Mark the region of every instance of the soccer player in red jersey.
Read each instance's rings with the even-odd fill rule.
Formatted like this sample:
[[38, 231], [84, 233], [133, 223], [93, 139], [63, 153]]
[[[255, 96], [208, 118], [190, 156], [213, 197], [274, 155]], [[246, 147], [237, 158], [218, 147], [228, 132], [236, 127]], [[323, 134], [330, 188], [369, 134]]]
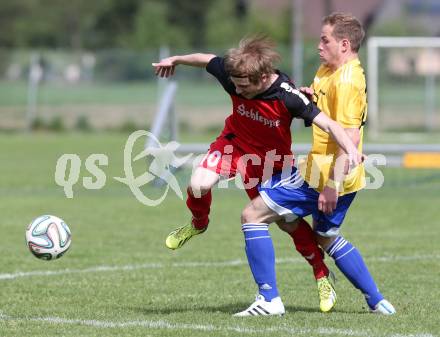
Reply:
[[[171, 232], [166, 240], [166, 246], [171, 249], [179, 249], [193, 236], [204, 232], [208, 226], [211, 201], [211, 190], [221, 177], [231, 178], [238, 174], [242, 177], [247, 194], [251, 200], [259, 195], [257, 185], [277, 172], [281, 172], [285, 163], [289, 168], [293, 160], [291, 149], [291, 133], [290, 126], [293, 118], [301, 118], [308, 126], [313, 122], [332, 134], [340, 142], [349, 141], [342, 129], [338, 125], [328, 118], [305, 96], [297, 90], [287, 75], [274, 68], [274, 64], [281, 58], [274, 48], [274, 43], [266, 37], [258, 36], [241, 40], [238, 47], [229, 50], [224, 58], [215, 55], [199, 53], [180, 56], [172, 56], [153, 64], [157, 76], [168, 77], [173, 75], [177, 65], [203, 67], [218, 80], [226, 92], [230, 95], [232, 102], [232, 114], [227, 117], [223, 131], [210, 146], [209, 150], [192, 175], [188, 189], [187, 205], [192, 214], [192, 219], [190, 223]], [[334, 291], [328, 279], [329, 271], [324, 263], [322, 251], [318, 248], [311, 228], [305, 220], [301, 220], [295, 233], [294, 240], [297, 249], [307, 260], [312, 267], [319, 285], [318, 289], [320, 301], [327, 300], [326, 296]], [[351, 155], [356, 156], [357, 152], [351, 142], [345, 148], [354, 151]], [[344, 134], [337, 134], [340, 130]]]

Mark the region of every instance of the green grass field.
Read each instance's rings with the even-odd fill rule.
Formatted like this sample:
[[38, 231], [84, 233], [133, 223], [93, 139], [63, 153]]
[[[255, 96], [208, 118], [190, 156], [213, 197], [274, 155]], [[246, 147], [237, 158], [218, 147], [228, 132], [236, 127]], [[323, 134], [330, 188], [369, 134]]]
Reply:
[[[366, 336], [425, 337], [440, 336], [438, 312], [440, 293], [438, 282], [440, 275], [440, 233], [438, 229], [440, 174], [438, 170], [421, 170], [385, 169], [385, 186], [378, 190], [361, 192], [346, 219], [344, 233], [362, 252], [381, 290], [396, 307], [398, 314], [391, 318], [368, 314], [362, 295], [347, 282], [328, 258], [327, 263], [337, 274], [338, 304], [331, 314], [319, 313], [315, 283], [310, 269], [294, 250], [288, 237], [272, 226], [272, 232], [278, 261], [277, 268], [279, 288], [288, 312], [282, 317], [240, 319], [231, 317], [233, 313], [246, 307], [253, 301], [256, 289], [246, 261], [240, 223], [240, 211], [247, 201], [243, 192], [235, 188], [215, 190], [211, 224], [207, 233], [193, 239], [182, 250], [170, 251], [164, 247], [164, 240], [169, 231], [189, 218], [184, 203], [171, 191], [159, 207], [147, 207], [138, 202], [127, 187], [111, 178], [123, 175], [123, 150], [127, 134], [0, 134], [1, 257], [0, 286], [0, 337], [41, 336], [347, 336]], [[41, 214], [53, 214], [64, 218], [73, 232], [72, 249], [60, 260], [49, 262], [38, 260], [29, 253], [23, 240], [26, 224]], [[63, 153], [77, 153], [83, 161], [92, 153], [105, 153], [109, 159], [109, 165], [103, 168], [107, 176], [106, 186], [99, 190], [88, 190], [82, 187], [82, 177], [90, 175], [82, 166], [80, 181], [74, 186], [74, 199], [67, 199], [61, 187], [54, 183], [55, 163]], [[143, 191], [148, 196], [157, 195], [160, 191], [147, 186]], [[183, 172], [179, 177], [180, 187], [184, 187], [189, 172]]]
[[[58, 117], [61, 124], [67, 127], [69, 118], [76, 121], [83, 116], [87, 121], [96, 120], [96, 129], [104, 129], [108, 121], [113, 119], [120, 120], [120, 125], [123, 129], [124, 120], [129, 125], [135, 124], [139, 127], [151, 126], [158, 103], [158, 86], [156, 81], [138, 82], [94, 82], [78, 85], [62, 85], [58, 83], [44, 83], [39, 87], [37, 102], [37, 116], [46, 122]], [[181, 130], [181, 141], [208, 142], [221, 130], [224, 120], [230, 112], [230, 99], [213, 78], [193, 80], [184, 77], [187, 71], [182, 71], [182, 77], [177, 79], [178, 85], [175, 102]], [[420, 85], [406, 84], [400, 86], [386, 85], [380, 88], [381, 123], [384, 127], [378, 138], [370, 139], [367, 131], [365, 135], [367, 142], [384, 143], [440, 143], [440, 134], [436, 128], [429, 132], [425, 129], [424, 102], [424, 87]], [[0, 130], [23, 129], [26, 124], [28, 89], [26, 82], [0, 81]], [[306, 130], [307, 137], [299, 136], [297, 131], [294, 135], [294, 142], [310, 142], [310, 131]], [[440, 89], [436, 96], [436, 106], [440, 106]], [[384, 125], [382, 119], [392, 124]], [[391, 129], [393, 122], [400, 121]], [[206, 132], [206, 138], [199, 135]], [[300, 120], [296, 124], [303, 124]]]

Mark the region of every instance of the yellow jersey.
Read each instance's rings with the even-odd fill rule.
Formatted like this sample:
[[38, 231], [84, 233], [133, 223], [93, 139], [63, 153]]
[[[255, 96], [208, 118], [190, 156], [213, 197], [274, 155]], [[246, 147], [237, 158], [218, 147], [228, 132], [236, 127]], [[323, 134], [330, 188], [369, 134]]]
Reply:
[[[314, 91], [314, 101], [320, 110], [336, 121], [344, 128], [360, 128], [360, 141], [358, 149], [362, 152], [363, 127], [367, 114], [366, 83], [363, 69], [358, 57], [333, 71], [325, 65], [321, 65], [317, 72], [311, 87]], [[327, 181], [334, 164], [334, 156], [337, 152], [339, 147], [332, 137], [315, 125], [313, 125], [313, 144], [311, 152], [307, 155], [307, 160], [299, 165], [301, 173], [310, 186], [321, 192]], [[362, 164], [352, 170], [345, 178], [339, 193], [341, 195], [357, 191], [365, 187], [365, 171]]]

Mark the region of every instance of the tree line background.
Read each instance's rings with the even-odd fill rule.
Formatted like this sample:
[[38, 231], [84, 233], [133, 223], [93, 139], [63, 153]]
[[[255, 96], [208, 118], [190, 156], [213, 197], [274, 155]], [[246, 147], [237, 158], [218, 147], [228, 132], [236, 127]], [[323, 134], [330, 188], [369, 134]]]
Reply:
[[62, 48], [80, 50], [84, 49], [91, 50], [106, 48], [125, 48], [137, 50], [155, 48], [165, 44], [178, 48], [207, 48], [213, 46], [220, 47], [229, 46], [248, 32], [264, 32], [283, 44], [289, 42], [290, 22], [290, 12], [286, 11], [272, 18], [245, 0], [224, 0], [220, 1], [208, 0], [191, 1], [169, 0], [101, 0], [97, 1], [83, 0], [60, 1], [56, 0], [15, 0], [0, 3], [0, 45], [9, 48]]

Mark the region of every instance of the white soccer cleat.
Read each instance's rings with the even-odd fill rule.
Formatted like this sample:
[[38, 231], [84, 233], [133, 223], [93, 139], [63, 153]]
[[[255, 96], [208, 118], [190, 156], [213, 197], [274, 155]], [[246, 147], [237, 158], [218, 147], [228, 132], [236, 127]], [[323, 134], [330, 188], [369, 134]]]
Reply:
[[392, 304], [385, 299], [384, 299], [380, 301], [375, 305], [374, 309], [371, 309], [371, 312], [374, 313], [385, 315], [392, 315], [396, 313], [396, 311]]
[[267, 316], [276, 315], [280, 316], [285, 314], [285, 309], [280, 297], [273, 298], [270, 302], [266, 301], [263, 295], [257, 295], [255, 302], [249, 306], [246, 310], [237, 313], [232, 316], [238, 317], [261, 316]]

